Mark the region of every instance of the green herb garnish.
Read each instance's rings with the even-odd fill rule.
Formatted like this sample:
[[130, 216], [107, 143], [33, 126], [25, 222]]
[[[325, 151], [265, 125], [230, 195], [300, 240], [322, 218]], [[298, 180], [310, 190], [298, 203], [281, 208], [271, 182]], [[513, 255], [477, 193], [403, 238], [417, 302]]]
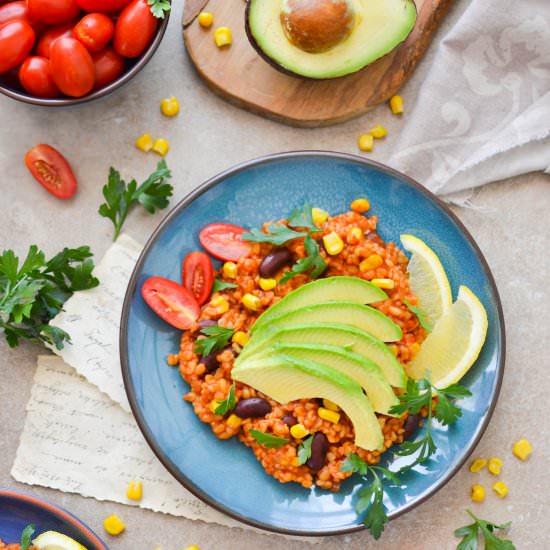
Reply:
[[20, 550], [27, 550], [31, 544], [31, 539], [36, 530], [35, 524], [28, 524], [23, 530], [21, 535], [20, 544]]
[[0, 257], [0, 326], [10, 347], [18, 346], [20, 338], [46, 343], [62, 350], [65, 341], [70, 342], [70, 336], [60, 328], [48, 325], [49, 321], [61, 311], [66, 300], [72, 296], [75, 291], [85, 290], [96, 286], [100, 283], [92, 274], [94, 265], [89, 247], [85, 246], [74, 249], [66, 248], [46, 262], [44, 251], [40, 251], [36, 245], [31, 245], [23, 263], [19, 267], [19, 259], [12, 250], [5, 250]]
[[270, 224], [267, 228], [268, 233], [266, 233], [260, 229], [254, 228], [248, 232], [241, 235], [242, 239], [247, 241], [261, 243], [268, 243], [276, 246], [280, 246], [291, 240], [304, 237], [305, 233], [296, 231], [282, 224]]
[[210, 355], [211, 353], [222, 350], [227, 344], [229, 340], [234, 334], [234, 329], [222, 327], [222, 326], [217, 325], [203, 328], [199, 331], [207, 337], [199, 339], [195, 342], [194, 353], [204, 356]]
[[477, 518], [470, 510], [466, 510], [469, 515], [474, 519], [474, 523], [455, 530], [454, 534], [458, 537], [463, 537], [463, 539], [458, 545], [456, 550], [478, 550], [478, 538], [480, 530], [484, 540], [484, 548], [487, 550], [517, 550], [511, 540], [498, 538], [494, 533], [495, 529], [506, 531], [510, 528], [511, 522], [500, 525], [484, 520]]
[[237, 288], [238, 285], [237, 285], [233, 283], [226, 282], [220, 279], [214, 279], [214, 280], [211, 293], [213, 294], [220, 291], [228, 289], [232, 289]]
[[320, 249], [318, 243], [309, 235], [307, 235], [304, 240], [304, 246], [308, 256], [301, 258], [292, 266], [291, 270], [287, 270], [280, 280], [281, 283], [285, 283], [292, 278], [300, 273], [309, 272], [309, 277], [314, 279], [320, 276], [326, 269], [327, 265], [320, 253]]
[[260, 444], [267, 448], [278, 448], [284, 445], [290, 441], [287, 439], [253, 429], [249, 429], [249, 434]]
[[314, 223], [313, 216], [312, 207], [307, 203], [303, 206], [302, 210], [296, 209], [292, 212], [288, 220], [288, 226], [295, 228], [303, 228], [308, 229], [309, 233], [315, 233], [323, 231]]
[[310, 435], [302, 441], [297, 450], [298, 464], [301, 465], [305, 464], [311, 456], [311, 452], [312, 452], [311, 448], [313, 440], [313, 435]]
[[118, 237], [130, 209], [136, 203], [140, 204], [152, 215], [156, 210], [164, 209], [169, 203], [169, 198], [173, 193], [173, 187], [165, 181], [171, 177], [171, 173], [163, 159], [157, 165], [156, 170], [139, 186], [134, 178], [128, 184], [122, 179], [119, 172], [111, 166], [109, 174], [108, 182], [103, 188], [103, 195], [106, 202], [100, 205], [98, 212], [102, 216], [111, 220], [115, 228], [114, 241]]
[[403, 302], [407, 307], [417, 318], [420, 324], [426, 331], [431, 332], [433, 329], [433, 327], [426, 312], [419, 307], [412, 304], [406, 299], [403, 299]]
[[221, 401], [214, 411], [215, 415], [224, 415], [231, 411], [235, 408], [236, 403], [235, 392], [235, 385], [233, 384], [230, 389], [228, 395], [225, 400]]
[[166, 13], [170, 12], [171, 8], [171, 3], [167, 0], [148, 0], [148, 4], [151, 12], [155, 17], [160, 19], [164, 19]]

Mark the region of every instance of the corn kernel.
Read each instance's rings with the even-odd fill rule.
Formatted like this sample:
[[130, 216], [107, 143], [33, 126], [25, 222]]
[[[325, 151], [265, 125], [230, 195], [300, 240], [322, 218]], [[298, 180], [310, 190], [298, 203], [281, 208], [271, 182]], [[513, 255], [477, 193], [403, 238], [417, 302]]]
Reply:
[[412, 356], [415, 356], [419, 351], [421, 346], [420, 345], [418, 342], [415, 342], [410, 346], [409, 351]]
[[319, 227], [327, 221], [329, 216], [328, 212], [325, 211], [319, 208], [312, 208], [312, 215], [315, 225]]
[[257, 297], [252, 294], [248, 293], [246, 293], [242, 298], [241, 300], [244, 306], [249, 309], [253, 311], [258, 311], [261, 307], [261, 300]]
[[206, 12], [201, 12], [198, 16], [198, 22], [201, 27], [205, 28], [209, 28], [213, 23], [213, 21], [214, 17], [212, 13]]
[[318, 413], [319, 417], [335, 424], [338, 424], [340, 419], [340, 413], [321, 407], [318, 408]]
[[374, 140], [373, 136], [370, 134], [361, 134], [358, 138], [358, 146], [361, 151], [364, 151], [369, 152], [373, 150]]
[[372, 254], [359, 263], [359, 268], [362, 273], [375, 269], [379, 267], [383, 264], [383, 258], [378, 254]]
[[216, 312], [221, 315], [225, 313], [229, 310], [229, 304], [226, 299], [221, 296], [216, 296], [211, 300], [210, 304], [214, 307], [216, 308]]
[[142, 135], [135, 141], [135, 146], [139, 149], [145, 152], [149, 152], [152, 148], [153, 146], [153, 142], [150, 134], [146, 133]]
[[188, 546], [183, 549], [185, 550], [200, 550], [200, 548], [199, 547], [195, 545], [190, 545], [192, 546]]
[[492, 487], [493, 489], [496, 493], [499, 498], [503, 498], [507, 495], [508, 491], [508, 488], [504, 483], [500, 482], [495, 482]]
[[392, 279], [384, 278], [380, 278], [378, 279], [373, 279], [370, 281], [371, 283], [379, 288], [384, 289], [392, 289], [395, 287], [395, 283]]
[[104, 520], [103, 524], [105, 529], [108, 534], [115, 536], [121, 534], [125, 529], [125, 524], [115, 515], [111, 515]]
[[178, 114], [180, 109], [179, 102], [175, 96], [171, 96], [170, 98], [166, 98], [161, 100], [161, 110], [162, 114], [168, 117], [172, 117]]
[[235, 414], [231, 414], [226, 420], [226, 424], [230, 427], [234, 429], [239, 428], [242, 422], [242, 419]]
[[399, 351], [398, 346], [394, 344], [390, 345], [389, 348], [390, 350], [394, 356], [397, 356]]
[[300, 466], [299, 459], [298, 457], [294, 457], [292, 460], [291, 464], [296, 467]]
[[470, 472], [474, 472], [475, 473], [480, 471], [485, 467], [487, 463], [487, 459], [475, 459], [470, 466]]
[[167, 357], [167, 364], [170, 366], [174, 366], [178, 365], [179, 361], [179, 356], [176, 354], [169, 354]]
[[143, 492], [142, 481], [138, 481], [132, 480], [128, 485], [126, 491], [126, 495], [128, 499], [137, 501], [141, 500]]
[[386, 136], [387, 135], [387, 131], [385, 127], [381, 125], [377, 125], [371, 129], [369, 133], [376, 139], [380, 139]]
[[217, 400], [215, 399], [210, 402], [208, 407], [210, 411], [214, 414], [216, 414], [215, 411], [218, 407], [220, 404], [221, 403]]
[[354, 200], [350, 205], [350, 209], [358, 213], [363, 213], [369, 210], [370, 208], [370, 204], [368, 200], [363, 198], [361, 198]]
[[260, 278], [259, 281], [259, 286], [263, 289], [261, 290], [267, 291], [271, 290], [275, 288], [277, 284], [277, 280], [273, 278]]
[[498, 458], [491, 458], [488, 464], [488, 468], [489, 472], [495, 475], [499, 475], [501, 473], [501, 469], [503, 464], [502, 460]]
[[244, 347], [247, 342], [249, 341], [249, 337], [247, 333], [243, 331], [237, 331], [233, 334], [232, 339], [232, 341], [236, 343], [242, 347]]
[[361, 239], [363, 234], [360, 228], [356, 227], [353, 227], [348, 231], [346, 239], [349, 244], [357, 244], [359, 243]]
[[309, 435], [309, 431], [301, 424], [296, 424], [290, 427], [290, 433], [294, 439], [302, 439], [307, 436]]
[[166, 139], [162, 138], [156, 138], [153, 144], [152, 149], [152, 150], [161, 156], [165, 156], [167, 153], [169, 149], [169, 143]]
[[526, 460], [533, 450], [531, 445], [528, 440], [524, 439], [519, 439], [513, 446], [513, 454], [517, 457], [522, 460]]
[[235, 279], [237, 276], [238, 267], [237, 264], [231, 261], [228, 261], [224, 263], [223, 268], [223, 275], [227, 278]]
[[404, 110], [404, 104], [403, 99], [400, 95], [395, 95], [391, 97], [389, 104], [393, 114], [397, 115], [398, 114], [402, 114]]
[[332, 232], [323, 237], [323, 241], [324, 247], [326, 251], [329, 255], [336, 255], [343, 251], [344, 243], [338, 234], [334, 232]]
[[473, 485], [471, 489], [471, 500], [475, 502], [482, 502], [485, 498], [485, 490], [483, 486], [479, 485]]
[[214, 36], [215, 42], [218, 48], [226, 46], [231, 45], [232, 41], [232, 34], [230, 29], [226, 27], [218, 27], [214, 32]]
[[338, 405], [327, 399], [323, 399], [323, 405], [326, 409], [337, 412], [341, 409], [340, 408]]

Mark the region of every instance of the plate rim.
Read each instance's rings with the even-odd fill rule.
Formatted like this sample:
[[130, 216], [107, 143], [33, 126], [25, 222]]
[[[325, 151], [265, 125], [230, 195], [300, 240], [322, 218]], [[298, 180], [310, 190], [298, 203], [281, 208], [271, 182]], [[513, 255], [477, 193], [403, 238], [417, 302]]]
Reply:
[[161, 221], [146, 242], [132, 272], [124, 297], [119, 334], [119, 350], [123, 382], [132, 413], [149, 447], [167, 470], [180, 484], [195, 496], [218, 511], [238, 521], [264, 531], [299, 537], [319, 537], [343, 535], [366, 530], [363, 525], [318, 531], [299, 530], [282, 528], [249, 518], [217, 502], [193, 483], [184, 473], [175, 468], [155, 440], [154, 435], [148, 428], [135, 398], [131, 384], [126, 336], [131, 302], [137, 288], [137, 278], [150, 249], [163, 231], [179, 213], [205, 192], [220, 183], [229, 176], [235, 175], [245, 170], [275, 161], [298, 158], [317, 157], [349, 161], [368, 166], [400, 180], [419, 191], [444, 211], [456, 225], [471, 246], [479, 259], [491, 291], [494, 295], [501, 338], [500, 355], [496, 370], [497, 380], [490, 399], [490, 403], [481, 423], [477, 426], [473, 440], [459, 462], [434, 483], [433, 487], [415, 501], [405, 505], [397, 511], [393, 511], [388, 514], [389, 520], [394, 519], [417, 507], [435, 494], [453, 478], [474, 451], [489, 424], [497, 404], [503, 380], [506, 355], [506, 339], [505, 324], [502, 303], [494, 277], [484, 255], [471, 234], [463, 223], [446, 203], [411, 177], [382, 163], [353, 154], [323, 150], [300, 150], [265, 155], [241, 162], [209, 178], [181, 199]]

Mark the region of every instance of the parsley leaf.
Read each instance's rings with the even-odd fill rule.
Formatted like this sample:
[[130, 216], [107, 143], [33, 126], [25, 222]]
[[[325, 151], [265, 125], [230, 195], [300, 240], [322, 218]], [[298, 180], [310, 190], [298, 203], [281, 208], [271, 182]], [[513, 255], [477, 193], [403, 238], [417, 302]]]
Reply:
[[457, 550], [478, 550], [478, 537], [480, 530], [485, 542], [484, 548], [487, 550], [517, 550], [511, 540], [498, 538], [494, 533], [495, 529], [506, 531], [510, 528], [511, 522], [505, 524], [499, 525], [476, 517], [470, 510], [466, 510], [469, 515], [474, 519], [474, 523], [455, 530], [454, 534], [458, 537], [463, 537], [463, 540], [457, 545]]
[[267, 234], [260, 229], [254, 228], [248, 232], [241, 235], [242, 239], [247, 241], [261, 243], [269, 243], [276, 246], [280, 246], [291, 240], [304, 237], [304, 233], [293, 230], [283, 224], [270, 224], [267, 228]]
[[31, 539], [36, 530], [35, 524], [28, 524], [23, 530], [21, 535], [20, 544], [20, 550], [27, 550], [31, 544]]
[[217, 415], [224, 415], [231, 411], [235, 408], [236, 403], [235, 392], [235, 384], [233, 384], [230, 389], [228, 395], [225, 400], [221, 401], [215, 409], [214, 413]]
[[297, 454], [298, 460], [298, 464], [301, 465], [305, 464], [311, 456], [312, 449], [311, 448], [313, 440], [313, 435], [308, 436], [310, 437], [305, 438], [302, 442], [298, 447]]
[[290, 441], [287, 439], [253, 429], [249, 429], [249, 434], [260, 444], [267, 448], [278, 448], [284, 445]]
[[304, 228], [308, 229], [310, 233], [314, 233], [323, 231], [315, 224], [313, 218], [313, 214], [312, 207], [306, 203], [301, 210], [297, 209], [293, 210], [293, 211], [288, 219], [288, 226], [295, 228]]
[[419, 307], [412, 304], [406, 299], [403, 299], [403, 302], [407, 307], [417, 318], [420, 324], [426, 331], [431, 332], [433, 329], [433, 327], [426, 312]]
[[318, 243], [309, 235], [307, 235], [304, 240], [304, 246], [308, 255], [306, 257], [298, 259], [296, 263], [292, 266], [291, 270], [287, 270], [285, 274], [281, 277], [280, 282], [285, 283], [292, 278], [300, 273], [310, 272], [309, 273], [310, 278], [314, 279], [320, 276], [326, 269], [327, 265], [320, 253], [320, 249]]
[[148, 4], [151, 12], [155, 17], [160, 19], [164, 19], [166, 13], [170, 12], [171, 8], [171, 3], [167, 0], [148, 0]]
[[226, 282], [220, 279], [214, 279], [214, 280], [211, 293], [213, 294], [220, 291], [228, 289], [232, 289], [237, 288], [238, 285], [237, 285], [233, 283]]
[[164, 209], [169, 203], [169, 198], [173, 193], [173, 187], [165, 181], [171, 177], [171, 173], [163, 159], [157, 165], [156, 170], [139, 186], [134, 178], [128, 184], [122, 179], [118, 171], [111, 167], [109, 173], [108, 182], [103, 188], [103, 195], [106, 202], [100, 205], [98, 212], [102, 216], [111, 220], [115, 229], [114, 241], [118, 237], [131, 207], [136, 203], [141, 204], [151, 215], [158, 209]]
[[209, 355], [214, 352], [222, 350], [227, 344], [229, 340], [234, 334], [234, 329], [222, 327], [222, 326], [217, 325], [202, 328], [200, 332], [206, 336], [206, 338], [198, 339], [195, 343], [194, 351], [198, 354], [205, 356]]

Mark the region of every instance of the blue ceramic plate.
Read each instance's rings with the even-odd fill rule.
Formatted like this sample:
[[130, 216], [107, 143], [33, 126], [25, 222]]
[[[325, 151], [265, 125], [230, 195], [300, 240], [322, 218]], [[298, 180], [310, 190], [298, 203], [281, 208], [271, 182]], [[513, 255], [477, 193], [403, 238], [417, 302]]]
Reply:
[[89, 550], [108, 550], [108, 548], [93, 531], [77, 518], [65, 510], [41, 498], [25, 493], [8, 489], [0, 488], [0, 539], [7, 543], [19, 542], [23, 529], [30, 524], [34, 524], [36, 528], [33, 538], [46, 531], [53, 530], [64, 534], [74, 539], [84, 546]]
[[[179, 203], [150, 238], [136, 266], [126, 295], [121, 326], [121, 360], [126, 389], [135, 416], [149, 444], [168, 470], [188, 489], [207, 503], [239, 520], [264, 529], [295, 535], [321, 535], [346, 533], [363, 528], [353, 506], [361, 481], [356, 475], [348, 479], [337, 494], [318, 489], [307, 490], [296, 484], [282, 484], [266, 474], [252, 452], [237, 440], [221, 441], [215, 438], [208, 425], [201, 423], [182, 396], [188, 389], [177, 370], [166, 366], [166, 356], [179, 349], [180, 332], [159, 319], [142, 300], [139, 290], [146, 278], [157, 275], [180, 281], [181, 261], [188, 252], [201, 249], [198, 239], [199, 230], [211, 222], [222, 221], [246, 227], [260, 227], [264, 221], [283, 218], [294, 208], [307, 202], [335, 214], [348, 210], [350, 201], [360, 196], [368, 196], [372, 206], [371, 213], [379, 217], [379, 233], [384, 240], [398, 242], [400, 233], [410, 233], [422, 239], [437, 252], [446, 270], [455, 296], [460, 284], [469, 286], [484, 304], [490, 321], [487, 339], [479, 359], [463, 381], [474, 395], [462, 402], [463, 416], [453, 428], [436, 430], [437, 454], [425, 465], [404, 476], [402, 488], [388, 488], [384, 502], [392, 519], [417, 505], [443, 486], [463, 464], [486, 428], [497, 399], [503, 373], [505, 346], [503, 317], [497, 289], [483, 256], [466, 229], [443, 203], [408, 177], [388, 168], [353, 156], [324, 152], [300, 152], [271, 156], [240, 165], [208, 181]], [[387, 462], [394, 460], [390, 451], [385, 457]]]

